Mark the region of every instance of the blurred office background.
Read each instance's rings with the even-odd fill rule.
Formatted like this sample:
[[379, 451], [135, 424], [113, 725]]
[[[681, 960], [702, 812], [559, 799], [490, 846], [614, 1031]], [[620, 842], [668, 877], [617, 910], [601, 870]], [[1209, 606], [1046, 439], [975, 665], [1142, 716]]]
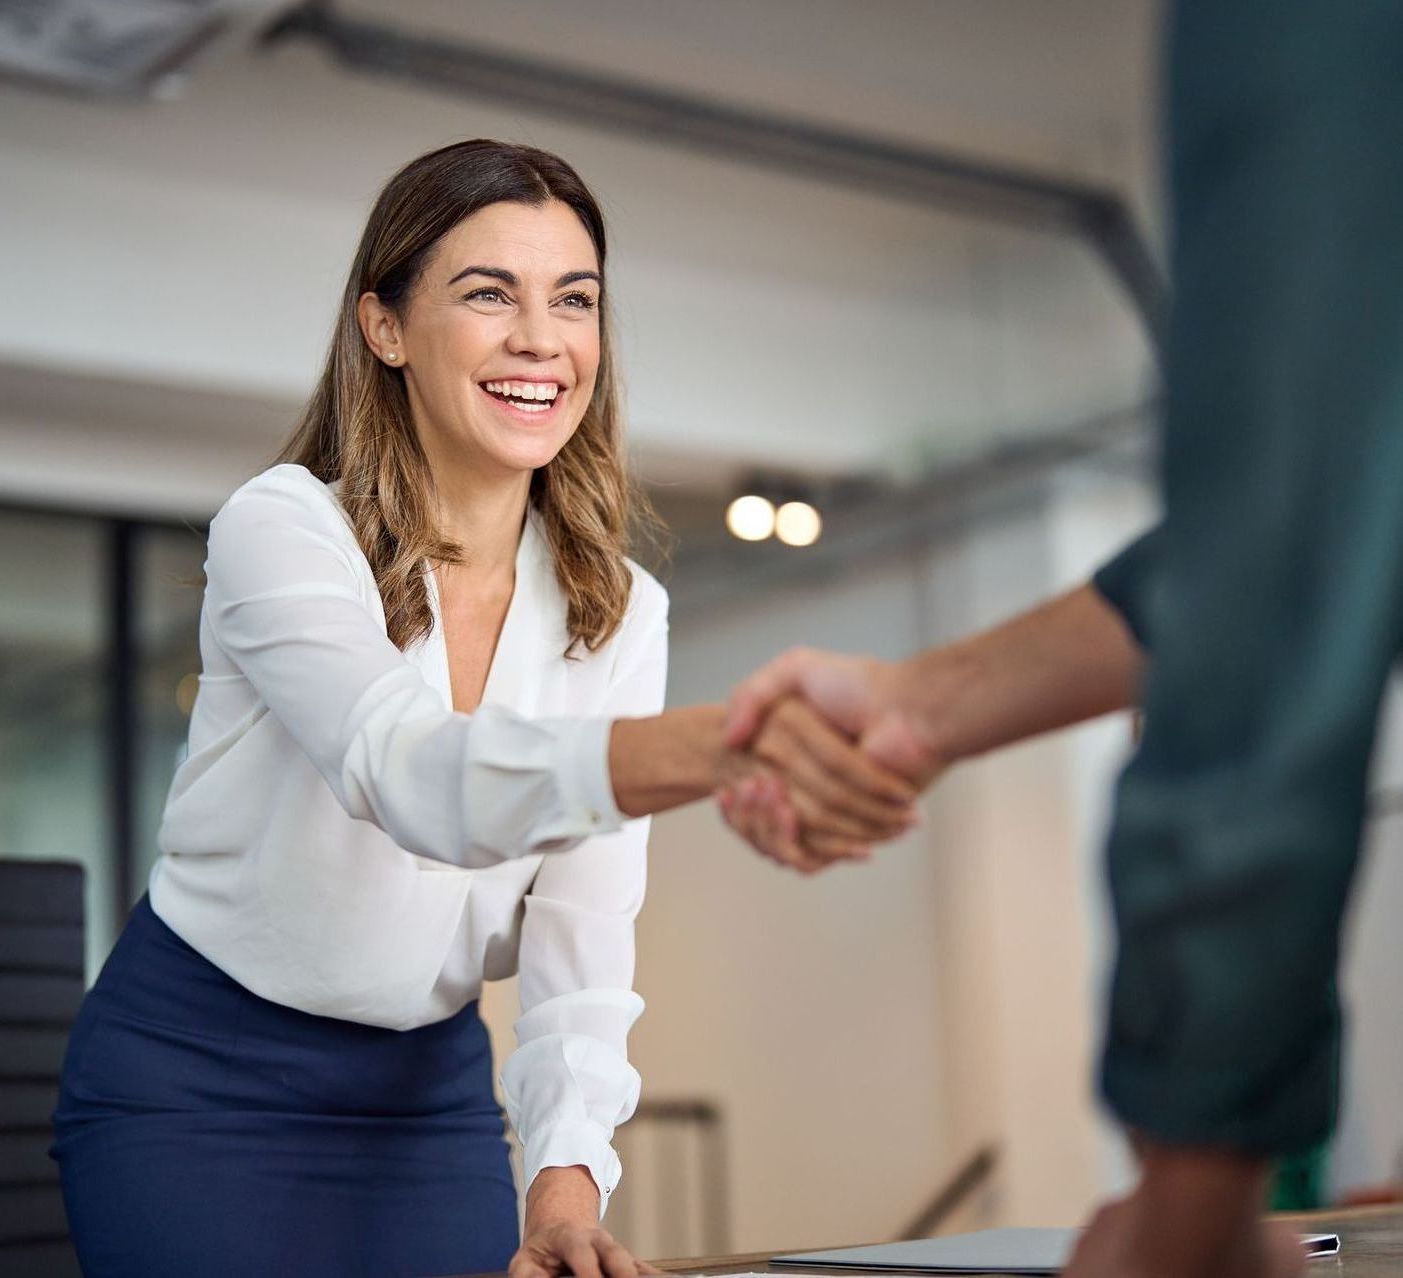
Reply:
[[[597, 190], [612, 221], [612, 275], [637, 466], [674, 533], [672, 702], [717, 699], [755, 665], [795, 641], [892, 657], [965, 634], [1074, 584], [1153, 516], [1155, 273], [1164, 238], [1155, 160], [1156, 3], [1140, 0], [356, 0], [295, 10], [281, 0], [0, 0], [0, 858], [81, 860], [87, 871], [87, 972], [92, 977], [144, 881], [193, 690], [204, 522], [274, 452], [310, 387], [363, 216], [379, 184], [408, 157], [459, 137], [493, 135], [559, 150]], [[1098, 1113], [1090, 1083], [1107, 934], [1097, 866], [1109, 784], [1129, 744], [1129, 723], [1114, 719], [963, 766], [930, 794], [923, 828], [867, 865], [801, 882], [752, 856], [704, 806], [656, 822], [650, 897], [640, 923], [638, 985], [650, 1005], [633, 1038], [649, 1108], [622, 1138], [628, 1168], [609, 1223], [651, 1255], [858, 1241], [983, 1224], [1069, 1223], [1128, 1177], [1123, 1148]], [[1403, 769], [1385, 750], [1347, 988], [1355, 1012], [1346, 1111], [1330, 1174], [1337, 1187], [1389, 1178], [1402, 1137], [1402, 831], [1389, 812]], [[742, 541], [726, 530], [727, 505], [745, 493], [812, 504], [824, 522], [814, 545]], [[515, 993], [508, 983], [484, 1000], [500, 1052], [510, 1048]]]

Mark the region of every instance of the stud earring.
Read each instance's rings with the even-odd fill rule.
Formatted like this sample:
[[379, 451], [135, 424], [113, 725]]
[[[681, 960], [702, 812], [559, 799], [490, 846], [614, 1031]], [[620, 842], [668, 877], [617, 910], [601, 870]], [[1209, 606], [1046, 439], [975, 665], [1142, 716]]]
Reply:
[[391, 362], [397, 361], [399, 357], [397, 352], [391, 351], [386, 353], [386, 359]]

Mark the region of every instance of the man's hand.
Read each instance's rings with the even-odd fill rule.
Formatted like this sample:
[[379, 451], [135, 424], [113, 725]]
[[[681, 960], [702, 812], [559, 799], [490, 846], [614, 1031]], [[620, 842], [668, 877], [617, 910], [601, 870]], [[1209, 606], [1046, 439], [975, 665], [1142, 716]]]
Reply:
[[761, 853], [786, 866], [809, 874], [842, 859], [865, 859], [872, 844], [900, 836], [916, 823], [916, 788], [900, 776], [879, 765], [805, 702], [790, 696], [770, 711], [744, 751], [731, 751], [725, 756], [717, 799], [724, 817], [734, 830]]
[[1065, 1273], [1065, 1278], [1280, 1278], [1295, 1278], [1305, 1272], [1305, 1254], [1298, 1240], [1287, 1228], [1261, 1219], [1267, 1164], [1222, 1150], [1181, 1149], [1142, 1142], [1138, 1146], [1143, 1168], [1141, 1183], [1128, 1198], [1101, 1208], [1088, 1226]]
[[908, 666], [796, 647], [787, 652], [739, 685], [730, 698], [726, 728], [727, 745], [742, 749], [757, 737], [771, 708], [787, 697], [799, 698], [819, 712], [833, 727], [854, 742], [874, 761], [924, 788], [947, 764], [930, 733], [920, 721]]
[[1063, 1271], [1064, 1278], [1206, 1278], [1294, 1278], [1306, 1272], [1305, 1252], [1298, 1239], [1282, 1225], [1254, 1220], [1239, 1236], [1233, 1258], [1207, 1256], [1191, 1259], [1176, 1255], [1181, 1249], [1143, 1224], [1141, 1208], [1133, 1197], [1101, 1207], [1082, 1236], [1068, 1269]]
[[598, 1192], [588, 1171], [584, 1167], [546, 1168], [535, 1177], [528, 1194], [523, 1242], [510, 1263], [507, 1278], [555, 1278], [571, 1273], [580, 1278], [633, 1278], [660, 1273], [657, 1269], [637, 1259], [598, 1224]]
[[[786, 653], [738, 686], [730, 699], [725, 728], [727, 746], [740, 750], [759, 740], [769, 715], [789, 698], [806, 704], [874, 762], [922, 790], [952, 765], [1003, 745], [1133, 704], [1143, 659], [1120, 615], [1088, 584], [979, 635], [892, 663], [801, 648]], [[796, 838], [796, 814], [786, 810], [783, 792], [771, 781], [760, 778], [726, 796], [721, 807], [732, 827], [770, 856], [776, 847], [788, 847], [789, 863], [811, 870], [837, 858], [837, 843]]]
[[[866, 859], [872, 844], [899, 836], [915, 823], [914, 798], [944, 766], [932, 743], [922, 737], [907, 698], [903, 668], [869, 659], [794, 648], [738, 686], [729, 704], [725, 733], [727, 746], [774, 765], [774, 774], [753, 773], [717, 792], [719, 806], [730, 827], [764, 855], [807, 874], [841, 861]], [[845, 788], [836, 817], [833, 790]], [[903, 808], [895, 814], [890, 805], [899, 800]]]

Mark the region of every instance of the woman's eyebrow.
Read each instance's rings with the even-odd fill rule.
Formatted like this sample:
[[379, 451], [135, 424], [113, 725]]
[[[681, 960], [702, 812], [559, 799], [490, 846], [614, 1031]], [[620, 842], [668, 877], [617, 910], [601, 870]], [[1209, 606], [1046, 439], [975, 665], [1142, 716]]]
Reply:
[[480, 265], [472, 265], [461, 270], [447, 282], [448, 287], [467, 276], [476, 274], [496, 279], [512, 287], [519, 287], [521, 281], [515, 274], [502, 268]]
[[563, 287], [570, 284], [588, 280], [594, 282], [602, 287], [602, 277], [598, 272], [591, 270], [580, 270], [572, 272], [568, 272], [557, 279], [555, 287]]
[[[520, 278], [512, 272], [503, 268], [480, 265], [472, 265], [461, 270], [446, 283], [449, 287], [469, 275], [480, 275], [499, 280], [511, 287], [520, 287]], [[591, 270], [578, 270], [561, 275], [555, 282], [554, 287], [558, 288], [582, 281], [592, 281], [602, 286], [602, 278], [598, 271]]]

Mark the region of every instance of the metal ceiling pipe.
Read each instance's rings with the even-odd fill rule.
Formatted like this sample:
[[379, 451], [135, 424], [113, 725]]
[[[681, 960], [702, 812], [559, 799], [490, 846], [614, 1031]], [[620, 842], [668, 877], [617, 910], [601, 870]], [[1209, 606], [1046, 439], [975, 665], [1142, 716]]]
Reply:
[[1116, 191], [770, 113], [743, 109], [618, 78], [457, 42], [407, 33], [391, 25], [342, 15], [326, 0], [306, 0], [269, 25], [260, 41], [265, 48], [298, 38], [320, 44], [347, 67], [555, 116], [574, 124], [628, 134], [653, 143], [672, 144], [874, 194], [959, 211], [1082, 239], [1129, 297], [1157, 355], [1161, 349], [1166, 316], [1166, 289], [1159, 267], [1124, 200]]

